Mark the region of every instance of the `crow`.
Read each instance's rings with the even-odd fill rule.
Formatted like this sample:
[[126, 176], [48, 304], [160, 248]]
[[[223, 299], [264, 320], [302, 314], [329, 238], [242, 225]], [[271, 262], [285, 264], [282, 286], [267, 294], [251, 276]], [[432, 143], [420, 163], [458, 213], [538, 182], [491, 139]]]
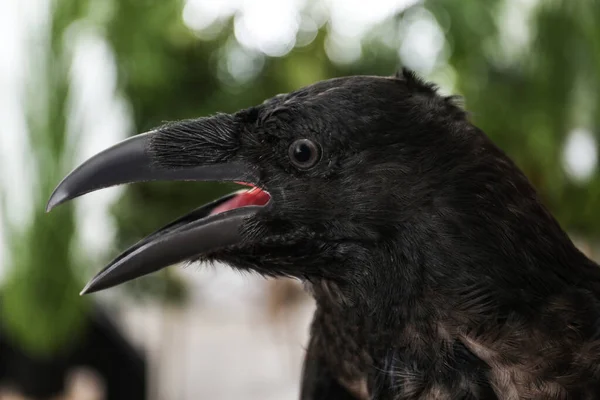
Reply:
[[179, 262], [201, 261], [222, 262], [242, 271], [253, 271], [268, 277], [292, 277], [302, 281], [317, 303], [304, 365], [301, 400], [346, 399], [591, 399], [600, 397], [600, 268], [579, 251], [542, 202], [524, 174], [471, 120], [455, 97], [440, 95], [438, 88], [405, 68], [393, 76], [348, 76], [321, 81], [238, 112], [170, 123], [115, 145], [84, 162], [60, 183], [49, 200], [48, 209], [88, 192], [119, 184], [156, 180], [233, 181], [251, 186], [197, 209], [146, 237], [117, 257], [88, 283], [82, 294], [102, 290]]

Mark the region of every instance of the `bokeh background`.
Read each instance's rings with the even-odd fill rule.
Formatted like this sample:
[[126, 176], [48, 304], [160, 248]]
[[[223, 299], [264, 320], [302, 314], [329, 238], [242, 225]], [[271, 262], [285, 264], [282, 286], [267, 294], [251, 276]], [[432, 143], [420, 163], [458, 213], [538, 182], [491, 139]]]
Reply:
[[600, 131], [600, 1], [594, 0], [184, 0], [2, 0], [0, 12], [0, 399], [278, 399], [295, 399], [313, 303], [296, 281], [271, 281], [234, 272], [224, 266], [174, 267], [94, 296], [77, 296], [84, 283], [118, 252], [150, 232], [204, 202], [230, 191], [233, 185], [156, 183], [96, 192], [45, 215], [45, 203], [53, 188], [76, 164], [117, 141], [170, 120], [204, 116], [220, 111], [229, 113], [322, 79], [351, 74], [391, 75], [403, 65], [438, 83], [443, 94], [461, 94], [473, 120], [520, 165], [539, 191], [543, 200], [582, 249], [593, 258], [600, 229], [600, 177], [597, 166]]

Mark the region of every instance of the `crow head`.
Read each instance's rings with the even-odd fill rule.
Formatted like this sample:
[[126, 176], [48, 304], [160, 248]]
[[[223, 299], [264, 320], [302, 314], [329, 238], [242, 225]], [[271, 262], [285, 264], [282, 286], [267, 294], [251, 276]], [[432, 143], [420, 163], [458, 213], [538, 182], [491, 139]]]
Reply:
[[[91, 191], [119, 184], [156, 180], [233, 181], [248, 184], [250, 189], [239, 191], [200, 208], [153, 233], [118, 256], [86, 286], [84, 292], [98, 291], [182, 261], [198, 260], [223, 261], [236, 267], [274, 276], [291, 276], [310, 281], [322, 279], [355, 285], [360, 281], [386, 280], [377, 272], [376, 262], [399, 266], [390, 271], [393, 276], [419, 274], [401, 266], [434, 263], [459, 252], [460, 246], [451, 239], [460, 237], [475, 247], [480, 233], [498, 236], [496, 253], [510, 252], [510, 241], [516, 236], [511, 220], [518, 224], [520, 212], [543, 213], [529, 184], [512, 163], [478, 130], [466, 121], [465, 113], [449, 98], [437, 95], [434, 87], [419, 80], [409, 70], [393, 77], [354, 76], [323, 81], [288, 94], [275, 96], [262, 104], [236, 113], [171, 123], [129, 139], [91, 158], [65, 178], [51, 196], [47, 209]], [[438, 273], [454, 279], [452, 260]], [[492, 222], [496, 216], [504, 224]]]

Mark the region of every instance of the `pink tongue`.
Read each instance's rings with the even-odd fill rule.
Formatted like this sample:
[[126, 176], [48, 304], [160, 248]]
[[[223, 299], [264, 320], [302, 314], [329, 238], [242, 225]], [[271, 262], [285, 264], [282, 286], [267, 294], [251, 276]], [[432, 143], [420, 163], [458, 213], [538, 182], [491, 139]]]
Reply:
[[241, 193], [212, 210], [211, 215], [245, 206], [252, 205], [256, 205], [261, 206], [266, 204], [269, 200], [269, 195], [265, 192], [258, 188], [253, 188], [249, 190]]

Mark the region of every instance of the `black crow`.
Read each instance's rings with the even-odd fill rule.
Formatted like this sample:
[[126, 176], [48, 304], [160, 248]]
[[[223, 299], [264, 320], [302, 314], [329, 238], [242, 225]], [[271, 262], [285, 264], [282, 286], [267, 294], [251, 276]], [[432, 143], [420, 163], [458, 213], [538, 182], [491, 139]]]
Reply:
[[133, 137], [93, 157], [68, 175], [53, 193], [47, 209], [88, 192], [113, 185], [150, 180], [215, 180], [243, 182], [252, 186], [195, 210], [137, 243], [116, 258], [85, 287], [85, 293], [104, 289], [184, 260], [221, 261], [238, 269], [275, 277], [288, 276], [304, 281], [317, 303], [304, 369], [301, 398], [305, 400], [341, 399], [590, 399], [600, 397], [600, 268], [578, 250], [539, 199], [523, 172], [471, 122], [453, 97], [446, 97], [407, 69], [391, 77], [353, 76], [323, 81], [238, 112], [168, 124], [143, 135]]

